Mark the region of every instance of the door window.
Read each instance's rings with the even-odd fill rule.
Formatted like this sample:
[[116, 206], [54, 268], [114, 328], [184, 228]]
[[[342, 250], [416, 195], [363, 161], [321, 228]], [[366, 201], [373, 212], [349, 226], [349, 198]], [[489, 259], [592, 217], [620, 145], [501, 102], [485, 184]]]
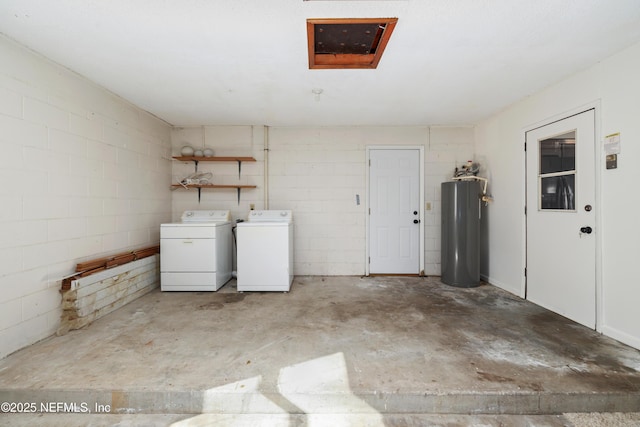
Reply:
[[576, 169], [575, 165], [576, 145], [576, 132], [572, 131], [561, 135], [539, 141], [539, 210], [570, 211], [575, 211]]

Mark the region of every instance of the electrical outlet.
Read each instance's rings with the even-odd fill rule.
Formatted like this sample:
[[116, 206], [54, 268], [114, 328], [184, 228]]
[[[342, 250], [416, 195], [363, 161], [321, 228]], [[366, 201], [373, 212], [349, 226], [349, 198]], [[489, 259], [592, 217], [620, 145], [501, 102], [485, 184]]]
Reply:
[[425, 210], [426, 209], [428, 211], [430, 211], [432, 209], [431, 202], [426, 202]]
[[254, 210], [255, 208], [255, 204], [250, 204], [250, 210]]

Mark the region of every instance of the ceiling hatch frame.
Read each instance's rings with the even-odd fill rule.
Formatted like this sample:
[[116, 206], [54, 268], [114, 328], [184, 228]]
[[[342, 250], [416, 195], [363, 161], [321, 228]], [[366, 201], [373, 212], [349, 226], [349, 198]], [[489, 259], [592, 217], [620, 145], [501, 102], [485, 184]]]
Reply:
[[324, 18], [322, 19], [307, 19], [307, 29], [309, 64], [309, 69], [376, 69], [397, 22], [398, 18]]

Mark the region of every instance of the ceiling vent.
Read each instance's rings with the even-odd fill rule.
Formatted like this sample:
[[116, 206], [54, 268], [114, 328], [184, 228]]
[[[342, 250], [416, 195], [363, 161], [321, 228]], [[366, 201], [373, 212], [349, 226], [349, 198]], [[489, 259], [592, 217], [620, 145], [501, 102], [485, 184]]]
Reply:
[[308, 48], [309, 52], [309, 69], [376, 69], [379, 62], [396, 24], [398, 18], [357, 18], [351, 19], [338, 18], [334, 19], [307, 19]]

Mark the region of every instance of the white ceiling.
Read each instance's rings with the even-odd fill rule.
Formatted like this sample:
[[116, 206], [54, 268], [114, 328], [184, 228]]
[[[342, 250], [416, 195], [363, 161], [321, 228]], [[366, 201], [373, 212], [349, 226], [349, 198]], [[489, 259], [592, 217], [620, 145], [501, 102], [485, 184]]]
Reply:
[[[0, 32], [97, 83], [175, 126], [264, 124], [270, 126], [347, 125], [470, 125], [537, 91], [640, 41], [640, 0], [317, 0], [0, 0]], [[377, 70], [308, 70], [306, 18], [326, 18], [395, 17], [400, 18]]]

